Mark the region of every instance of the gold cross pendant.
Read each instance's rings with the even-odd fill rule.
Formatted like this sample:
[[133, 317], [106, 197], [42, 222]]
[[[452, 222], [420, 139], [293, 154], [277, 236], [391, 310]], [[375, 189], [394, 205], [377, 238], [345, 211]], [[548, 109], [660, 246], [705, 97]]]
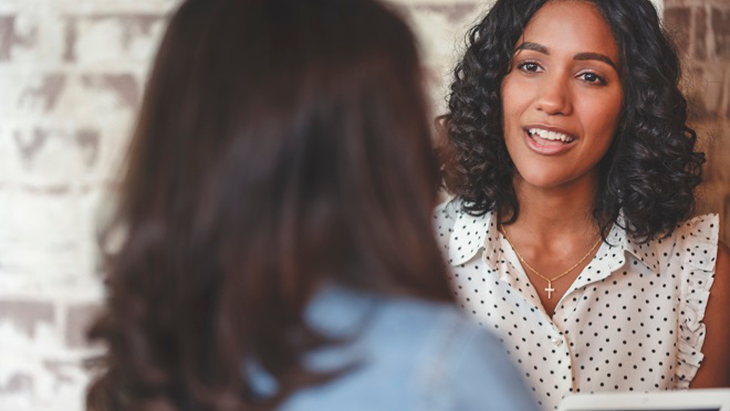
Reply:
[[548, 287], [544, 289], [548, 294], [548, 299], [551, 299], [552, 294], [555, 290], [556, 289], [552, 288], [551, 281], [548, 281]]

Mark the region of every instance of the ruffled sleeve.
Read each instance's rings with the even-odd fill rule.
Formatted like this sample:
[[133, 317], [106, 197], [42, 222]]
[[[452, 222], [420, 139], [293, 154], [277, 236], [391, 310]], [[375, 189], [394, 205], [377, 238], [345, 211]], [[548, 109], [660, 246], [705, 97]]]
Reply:
[[687, 389], [699, 368], [704, 356], [701, 351], [705, 337], [705, 325], [703, 321], [712, 283], [713, 284], [718, 246], [719, 218], [717, 214], [710, 214], [696, 217], [682, 224], [675, 233], [676, 239], [674, 250], [676, 256], [677, 252], [681, 268], [680, 307], [678, 345], [679, 355], [676, 371], [677, 388]]

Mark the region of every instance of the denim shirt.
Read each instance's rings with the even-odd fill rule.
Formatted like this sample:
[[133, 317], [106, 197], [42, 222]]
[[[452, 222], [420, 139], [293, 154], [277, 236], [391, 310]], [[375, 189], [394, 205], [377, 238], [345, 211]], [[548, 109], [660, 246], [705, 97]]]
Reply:
[[[409, 298], [387, 297], [355, 291], [338, 286], [327, 286], [315, 296], [306, 313], [308, 323], [324, 335], [336, 338], [347, 338], [349, 342], [344, 345], [324, 348], [305, 357], [305, 365], [314, 371], [327, 372], [358, 363], [355, 368], [323, 384], [305, 388], [293, 394], [283, 403], [282, 410], [291, 411], [316, 410], [433, 410], [536, 411], [537, 407], [516, 370], [506, 357], [500, 343], [483, 329], [464, 318], [456, 308], [448, 304]], [[275, 392], [275, 381], [258, 373], [260, 390]]]

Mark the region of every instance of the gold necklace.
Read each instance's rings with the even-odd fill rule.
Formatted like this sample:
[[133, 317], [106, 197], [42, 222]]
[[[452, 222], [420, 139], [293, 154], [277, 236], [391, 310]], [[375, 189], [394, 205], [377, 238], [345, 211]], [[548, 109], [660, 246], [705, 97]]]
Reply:
[[520, 255], [511, 239], [510, 239], [504, 226], [500, 225], [501, 230], [500, 230], [514, 251], [522, 265], [528, 268], [539, 277], [547, 282], [548, 286], [544, 289], [548, 294], [548, 299], [551, 299], [552, 293], [556, 290], [552, 288], [552, 282], [556, 281], [568, 274], [579, 265], [585, 261], [588, 257], [600, 243], [602, 239], [599, 235], [598, 239], [581, 259], [567, 270], [555, 277], [551, 279], [544, 276], [535, 269]]

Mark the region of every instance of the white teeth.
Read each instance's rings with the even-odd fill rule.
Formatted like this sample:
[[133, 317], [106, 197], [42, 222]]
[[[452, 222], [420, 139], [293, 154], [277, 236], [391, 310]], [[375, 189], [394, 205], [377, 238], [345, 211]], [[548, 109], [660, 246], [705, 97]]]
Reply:
[[527, 131], [532, 135], [536, 135], [544, 139], [555, 141], [559, 140], [565, 143], [569, 143], [573, 141], [573, 138], [561, 133], [546, 130], [537, 128], [532, 128]]

